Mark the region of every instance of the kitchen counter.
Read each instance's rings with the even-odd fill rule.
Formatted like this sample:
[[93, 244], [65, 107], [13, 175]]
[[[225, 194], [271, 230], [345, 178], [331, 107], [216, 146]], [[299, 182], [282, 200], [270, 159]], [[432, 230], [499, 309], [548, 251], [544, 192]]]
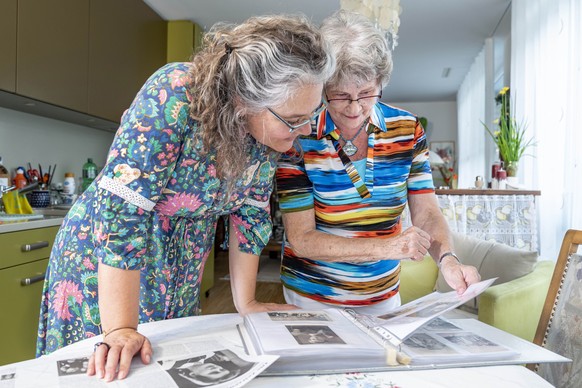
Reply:
[[45, 208], [43, 209], [34, 209], [35, 214], [43, 214], [43, 218], [39, 219], [7, 221], [0, 221], [0, 234], [3, 233], [11, 232], [55, 226], [60, 226], [68, 210], [52, 208]]

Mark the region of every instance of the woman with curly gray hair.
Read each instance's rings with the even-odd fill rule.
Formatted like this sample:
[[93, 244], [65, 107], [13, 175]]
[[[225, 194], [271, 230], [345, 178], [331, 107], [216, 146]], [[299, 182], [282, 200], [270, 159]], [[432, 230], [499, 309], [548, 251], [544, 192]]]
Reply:
[[89, 362], [88, 373], [109, 381], [127, 376], [133, 355], [139, 353], [143, 362], [150, 363], [152, 344], [137, 329], [139, 323], [200, 314], [200, 284], [205, 263], [212, 248], [217, 220], [222, 215], [230, 215], [230, 261], [234, 302], [239, 313], [291, 307], [257, 302], [254, 295], [258, 258], [271, 233], [269, 202], [276, 163], [280, 153], [290, 149], [298, 135], [310, 133], [312, 120], [322, 109], [322, 85], [334, 71], [334, 62], [318, 30], [302, 17], [271, 16], [252, 18], [239, 25], [218, 25], [207, 34], [203, 50], [189, 63], [172, 63], [164, 66], [149, 78], [123, 116], [103, 170], [70, 210], [56, 238], [49, 262], [44, 288], [37, 344], [37, 355], [47, 354], [79, 340], [104, 334]]
[[[323, 89], [327, 107], [318, 117], [312, 133], [299, 139], [303, 158], [293, 153], [280, 160], [277, 172], [277, 189], [285, 230], [281, 276], [286, 302], [308, 309], [319, 309], [332, 306], [353, 308], [363, 313], [381, 315], [400, 305], [399, 288], [400, 260], [422, 260], [428, 251], [437, 263], [449, 285], [460, 293], [480, 278], [474, 267], [461, 265], [455, 255], [447, 224], [439, 209], [434, 192], [425, 133], [417, 118], [409, 112], [380, 102], [383, 87], [388, 83], [392, 68], [391, 54], [383, 32], [375, 28], [373, 23], [361, 15], [341, 11], [323, 21], [322, 32], [330, 42], [337, 65], [336, 71]], [[403, 231], [401, 217], [407, 203], [415, 226]]]

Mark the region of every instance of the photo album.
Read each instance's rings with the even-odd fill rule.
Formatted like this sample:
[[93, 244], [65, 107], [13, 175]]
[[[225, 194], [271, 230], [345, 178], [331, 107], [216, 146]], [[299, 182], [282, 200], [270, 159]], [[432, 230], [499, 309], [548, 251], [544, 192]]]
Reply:
[[[388, 367], [397, 368], [432, 367], [436, 364], [458, 363], [462, 364], [511, 359], [519, 355], [521, 344], [512, 347], [506, 345], [523, 340], [472, 319], [446, 320], [439, 316], [477, 296], [490, 286], [496, 279], [490, 279], [471, 285], [461, 296], [455, 291], [444, 293], [435, 292], [404, 305], [388, 314], [377, 316], [359, 314], [350, 309], [296, 310], [253, 313], [244, 317], [244, 323], [239, 328], [247, 353], [259, 355], [279, 355], [278, 359], [266, 370], [266, 374], [306, 373], [324, 373], [331, 371], [384, 369]], [[467, 326], [467, 321], [477, 323], [478, 327]]]

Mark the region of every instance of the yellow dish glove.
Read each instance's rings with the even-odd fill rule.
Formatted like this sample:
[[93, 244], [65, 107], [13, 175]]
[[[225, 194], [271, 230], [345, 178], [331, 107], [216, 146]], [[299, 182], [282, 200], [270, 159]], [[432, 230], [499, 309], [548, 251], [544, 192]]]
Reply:
[[33, 210], [28, 201], [25, 195], [19, 194], [17, 190], [13, 190], [3, 195], [2, 199], [4, 203], [5, 212], [8, 214], [34, 214]]

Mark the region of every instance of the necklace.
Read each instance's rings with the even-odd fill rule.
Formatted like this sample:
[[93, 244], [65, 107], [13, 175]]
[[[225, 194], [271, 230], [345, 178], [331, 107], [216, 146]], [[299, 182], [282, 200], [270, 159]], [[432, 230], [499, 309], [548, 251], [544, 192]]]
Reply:
[[358, 147], [353, 144], [353, 142], [355, 139], [362, 131], [366, 126], [369, 120], [369, 118], [367, 118], [363, 123], [355, 135], [350, 139], [349, 140], [343, 137], [343, 135], [339, 131], [339, 136], [345, 143], [343, 147], [342, 147], [344, 151], [348, 156], [352, 156], [358, 151]]

